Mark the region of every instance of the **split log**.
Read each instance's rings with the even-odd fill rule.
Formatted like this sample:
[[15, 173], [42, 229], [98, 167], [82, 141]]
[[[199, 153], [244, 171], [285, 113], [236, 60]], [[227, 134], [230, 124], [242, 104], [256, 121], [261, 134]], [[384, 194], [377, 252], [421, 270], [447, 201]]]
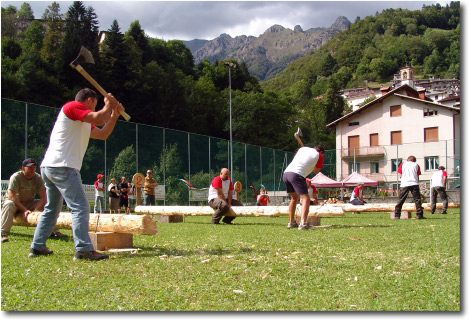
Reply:
[[[379, 204], [377, 203], [361, 205], [354, 205], [349, 203], [345, 204], [340, 204], [334, 203], [336, 204], [327, 204], [323, 207], [341, 207], [346, 212], [393, 212], [395, 209], [395, 204], [389, 204], [385, 203]], [[415, 212], [417, 211], [414, 203], [405, 203], [403, 206], [401, 211]], [[431, 211], [430, 203], [423, 203], [422, 206], [425, 212]], [[451, 203], [451, 206], [449, 203], [448, 208], [459, 208], [459, 204]], [[442, 203], [437, 203], [437, 209], [443, 208]]]
[[[214, 210], [208, 206], [138, 206], [133, 210], [137, 213], [156, 215], [173, 216], [177, 215], [188, 216], [213, 216]], [[235, 206], [231, 207], [229, 216], [260, 217], [269, 217], [288, 216], [288, 206]], [[328, 216], [344, 216], [344, 210], [339, 207], [317, 206], [310, 206], [309, 216], [319, 216], [323, 217]]]
[[[131, 234], [149, 235], [153, 235], [157, 233], [157, 227], [156, 223], [150, 215], [136, 215], [114, 214], [90, 214], [89, 227], [89, 231], [111, 232]], [[28, 215], [26, 221], [20, 214], [14, 218], [14, 225], [21, 226], [27, 226], [36, 227], [42, 213], [43, 212], [33, 212]], [[72, 229], [72, 217], [71, 213], [65, 212], [61, 212], [58, 217], [56, 227], [59, 229]]]

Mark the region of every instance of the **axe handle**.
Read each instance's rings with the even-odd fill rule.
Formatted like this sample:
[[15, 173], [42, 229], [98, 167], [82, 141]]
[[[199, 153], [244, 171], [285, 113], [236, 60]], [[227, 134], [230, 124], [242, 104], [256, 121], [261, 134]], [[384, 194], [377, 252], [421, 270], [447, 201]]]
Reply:
[[304, 147], [304, 145], [299, 136], [296, 132], [294, 135], [301, 147]]
[[[71, 64], [72, 67], [74, 68], [96, 88], [105, 98], [107, 96], [107, 92], [85, 71], [79, 64], [75, 66], [76, 65]], [[121, 116], [127, 121], [129, 121], [130, 117], [125, 111], [120, 111]]]

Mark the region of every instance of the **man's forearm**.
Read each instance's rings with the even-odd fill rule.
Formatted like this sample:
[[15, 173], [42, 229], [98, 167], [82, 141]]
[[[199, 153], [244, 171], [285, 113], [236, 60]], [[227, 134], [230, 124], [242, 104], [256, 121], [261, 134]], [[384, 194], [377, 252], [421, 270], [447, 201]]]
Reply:
[[114, 113], [101, 129], [102, 135], [102, 140], [106, 140], [109, 137], [113, 130], [117, 121], [119, 114], [117, 114], [117, 117]]

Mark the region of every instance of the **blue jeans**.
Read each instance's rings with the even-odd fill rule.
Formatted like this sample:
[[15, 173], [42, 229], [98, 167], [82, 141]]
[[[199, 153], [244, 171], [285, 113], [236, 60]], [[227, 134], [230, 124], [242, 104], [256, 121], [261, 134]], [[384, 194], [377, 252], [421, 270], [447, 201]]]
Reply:
[[46, 242], [53, 230], [62, 207], [63, 199], [71, 210], [72, 220], [72, 231], [76, 251], [86, 252], [95, 250], [88, 233], [89, 229], [89, 223], [90, 205], [86, 198], [82, 185], [80, 172], [76, 169], [64, 167], [41, 167], [41, 174], [46, 186], [47, 202], [37, 225], [31, 245], [31, 248], [42, 251], [46, 248]]
[[94, 212], [95, 214], [98, 213], [98, 203], [100, 204], [99, 209], [100, 207], [100, 213], [103, 213], [104, 205], [104, 197], [100, 196], [95, 196]]

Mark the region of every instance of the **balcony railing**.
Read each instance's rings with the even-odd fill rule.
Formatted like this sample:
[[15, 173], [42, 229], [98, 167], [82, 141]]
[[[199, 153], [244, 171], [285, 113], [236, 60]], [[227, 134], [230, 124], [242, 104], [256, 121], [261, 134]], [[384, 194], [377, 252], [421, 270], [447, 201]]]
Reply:
[[379, 157], [384, 156], [385, 152], [385, 151], [384, 147], [380, 146], [372, 146], [374, 147], [369, 147], [349, 148], [345, 148], [341, 150], [341, 157], [344, 158], [349, 158], [358, 157], [362, 158], [367, 157]]

